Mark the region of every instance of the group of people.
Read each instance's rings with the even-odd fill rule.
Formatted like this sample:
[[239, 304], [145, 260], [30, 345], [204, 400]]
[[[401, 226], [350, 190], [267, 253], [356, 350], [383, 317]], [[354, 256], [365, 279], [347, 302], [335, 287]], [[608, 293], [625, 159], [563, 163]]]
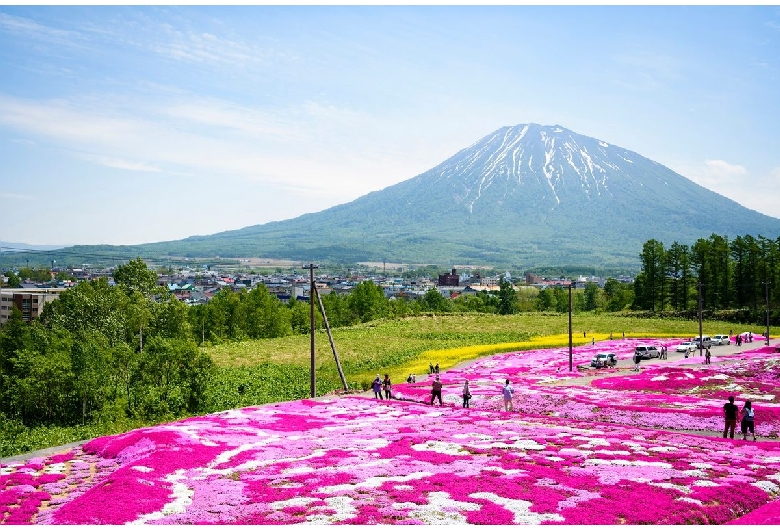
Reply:
[[[381, 379], [378, 373], [372, 383], [372, 389], [375, 395], [375, 399], [391, 399], [392, 395], [391, 387], [392, 387], [390, 378], [388, 374], [384, 374], [384, 379]], [[384, 392], [384, 398], [382, 397]]]
[[440, 373], [439, 363], [436, 363], [435, 366], [431, 363], [429, 363], [429, 374], [436, 374]]
[[[513, 411], [513, 400], [514, 391], [509, 379], [506, 379], [504, 387], [502, 389], [502, 393], [504, 404], [504, 409], [507, 413]], [[431, 398], [430, 405], [434, 405], [436, 399], [441, 407], [443, 405], [442, 398], [442, 389], [443, 385], [438, 374], [432, 383]], [[463, 401], [462, 408], [470, 408], [470, 401], [472, 397], [469, 385], [469, 381], [465, 379], [461, 395]]]
[[735, 400], [734, 396], [729, 396], [728, 401], [723, 407], [725, 424], [723, 434], [723, 438], [727, 438], [727, 434], [734, 440], [736, 426], [738, 415], [742, 415], [740, 429], [744, 440], [746, 440], [748, 431], [752, 436], [752, 440], [756, 442], [755, 429], [755, 417], [751, 400], [746, 400], [741, 410], [734, 402]]

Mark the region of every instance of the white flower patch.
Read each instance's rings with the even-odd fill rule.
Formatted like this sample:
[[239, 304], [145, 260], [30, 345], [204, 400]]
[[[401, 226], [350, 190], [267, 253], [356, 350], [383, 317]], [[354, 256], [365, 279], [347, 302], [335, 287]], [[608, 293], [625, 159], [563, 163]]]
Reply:
[[679, 449], [674, 447], [668, 446], [652, 446], [654, 447], [649, 447], [648, 446], [647, 451], [658, 453], [671, 452], [676, 451]]
[[694, 486], [711, 487], [716, 487], [720, 485], [710, 480], [695, 480], [693, 484]]
[[450, 498], [448, 493], [444, 492], [431, 492], [428, 496], [429, 503], [425, 505], [420, 505], [411, 502], [403, 503], [395, 503], [391, 506], [395, 509], [410, 509], [409, 513], [409, 517], [418, 519], [427, 525], [440, 524], [467, 524], [467, 519], [458, 511], [476, 511], [480, 509], [481, 504], [457, 501]]
[[593, 452], [594, 454], [615, 455], [619, 455], [630, 456], [632, 453], [628, 451], [622, 450], [612, 450], [600, 449], [602, 450], [597, 450]]
[[780, 491], [780, 487], [772, 482], [768, 481], [758, 481], [751, 484], [755, 486], [770, 494], [776, 494]]
[[515, 475], [520, 473], [525, 474], [527, 473], [523, 470], [515, 469], [511, 469], [507, 470], [498, 466], [485, 466], [482, 470], [490, 471], [494, 471], [508, 475]]
[[151, 468], [144, 466], [133, 466], [131, 469], [139, 472], [146, 473], [153, 471], [153, 468]]
[[776, 397], [772, 394], [759, 395], [755, 394], [741, 394], [737, 397], [741, 399], [756, 400], [772, 400]]
[[775, 473], [777, 474], [769, 475], [765, 478], [771, 479], [775, 481], [780, 482], [780, 473]]
[[695, 379], [696, 377], [692, 374], [687, 372], [683, 372], [682, 375], [683, 376], [689, 379]]
[[353, 504], [353, 498], [346, 496], [338, 496], [334, 497], [329, 497], [324, 500], [328, 508], [337, 512], [333, 514], [316, 514], [307, 516], [307, 522], [303, 524], [330, 524], [342, 521], [354, 517], [358, 513]]
[[312, 473], [316, 472], [316, 469], [310, 466], [305, 466], [293, 467], [282, 470], [282, 475], [288, 475], [303, 474]]
[[565, 459], [560, 457], [554, 456], [547, 456], [546, 459], [551, 461], [556, 462], [564, 461]]
[[761, 456], [763, 457], [758, 457], [765, 463], [776, 463], [780, 462], [780, 456]]
[[394, 485], [394, 489], [404, 491], [410, 491], [415, 489], [414, 486], [409, 485], [405, 484], [400, 484], [395, 486]]
[[675, 499], [675, 500], [695, 504], [702, 506], [703, 504], [701, 500], [695, 499], [688, 497], [680, 497]]
[[673, 468], [672, 464], [665, 462], [660, 462], [642, 461], [638, 460], [634, 461], [624, 460], [607, 460], [595, 458], [591, 458], [584, 461], [584, 465], [613, 466], [626, 467], [630, 466], [637, 467], [650, 467]]
[[709, 475], [703, 471], [696, 469], [692, 470], [687, 470], [682, 472], [684, 476], [700, 478], [705, 478]]
[[273, 510], [279, 510], [287, 507], [298, 506], [306, 506], [314, 502], [320, 501], [320, 499], [311, 497], [294, 497], [289, 499], [285, 500], [271, 502], [269, 505]]
[[66, 463], [64, 462], [60, 462], [62, 463], [50, 464], [47, 468], [47, 473], [64, 473], [66, 469]]
[[738, 384], [734, 383], [733, 383], [726, 385], [723, 390], [732, 391], [739, 391], [743, 390], [743, 387]]
[[607, 446], [607, 447], [611, 445], [611, 443], [605, 439], [601, 438], [593, 438], [588, 440], [588, 442], [583, 444], [578, 445], [578, 447], [589, 448], [600, 446]]
[[648, 482], [648, 484], [654, 486], [666, 489], [674, 489], [686, 494], [689, 494], [691, 491], [690, 487], [686, 486], [669, 483], [664, 482], [658, 483]]
[[456, 433], [451, 436], [451, 438], [458, 439], [469, 439], [486, 440], [490, 440], [494, 438], [488, 434], [480, 433]]
[[466, 455], [470, 454], [469, 451], [465, 450], [462, 445], [451, 442], [435, 441], [428, 441], [428, 442], [412, 445], [411, 448], [417, 451], [431, 451], [442, 454], [453, 455]]
[[353, 484], [341, 484], [329, 486], [325, 486], [318, 489], [316, 493], [324, 493], [328, 494], [344, 490], [356, 490], [362, 488], [377, 488], [381, 486], [386, 482], [403, 482], [425, 478], [433, 475], [433, 472], [417, 472], [404, 476], [371, 477], [359, 483]]
[[281, 436], [270, 436], [261, 442], [257, 442], [242, 444], [234, 449], [222, 452], [213, 460], [208, 465], [208, 467], [213, 468], [230, 461], [234, 457], [243, 452], [259, 448], [271, 443], [281, 440]]
[[700, 462], [693, 462], [689, 464], [691, 467], [703, 469], [712, 469], [714, 466], [712, 464]]
[[702, 381], [713, 380], [725, 380], [729, 379], [729, 376], [725, 374], [715, 374], [717, 375], [710, 376], [706, 376], [701, 378]]
[[650, 381], [664, 381], [668, 380], [668, 377], [664, 375], [660, 375], [650, 379]]
[[577, 449], [578, 448], [562, 448], [559, 452], [559, 454], [569, 455], [576, 456], [587, 456], [593, 453], [593, 451]]
[[527, 501], [501, 497], [491, 492], [479, 492], [469, 495], [470, 498], [475, 498], [484, 499], [494, 503], [512, 512], [514, 516], [513, 521], [514, 524], [523, 524], [538, 525], [545, 521], [565, 521], [561, 515], [553, 513], [536, 513], [529, 510], [531, 503]]
[[161, 510], [141, 516], [129, 524], [144, 525], [151, 521], [159, 519], [174, 514], [182, 514], [186, 512], [186, 508], [191, 504], [194, 491], [181, 481], [185, 481], [185, 469], [180, 469], [175, 472], [166, 476], [165, 480], [173, 484], [172, 492], [170, 496], [173, 500], [165, 504]]

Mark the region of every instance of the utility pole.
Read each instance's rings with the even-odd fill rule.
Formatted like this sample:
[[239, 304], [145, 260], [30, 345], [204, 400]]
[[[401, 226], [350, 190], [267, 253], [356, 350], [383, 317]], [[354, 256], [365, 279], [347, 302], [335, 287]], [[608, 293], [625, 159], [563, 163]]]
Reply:
[[702, 331], [702, 309], [703, 305], [702, 294], [702, 284], [698, 282], [698, 312], [699, 334], [699, 352], [701, 357], [703, 353], [702, 350], [703, 346]]
[[569, 372], [573, 371], [573, 358], [572, 335], [572, 283], [570, 280], [568, 291], [568, 321], [569, 343]]
[[316, 395], [316, 385], [315, 362], [315, 318], [314, 297], [315, 293], [314, 274], [314, 269], [320, 268], [310, 263], [309, 266], [304, 266], [303, 269], [308, 269], [310, 272], [310, 350], [310, 393], [313, 399]]
[[770, 330], [770, 321], [769, 298], [769, 282], [763, 282], [765, 286], [766, 311], [766, 345], [768, 346], [770, 343], [770, 336], [769, 338]]

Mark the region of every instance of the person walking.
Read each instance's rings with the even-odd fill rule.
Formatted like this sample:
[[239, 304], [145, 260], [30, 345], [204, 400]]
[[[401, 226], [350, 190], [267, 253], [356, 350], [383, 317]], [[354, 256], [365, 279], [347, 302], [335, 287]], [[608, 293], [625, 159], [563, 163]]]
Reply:
[[730, 434], [730, 438], [734, 440], [734, 434], [737, 420], [738, 408], [734, 403], [734, 396], [729, 396], [728, 401], [723, 407], [725, 424], [723, 434], [723, 438], [727, 438], [727, 434]]
[[711, 352], [709, 346], [706, 350], [705, 357], [705, 364], [711, 364]]
[[510, 383], [510, 379], [506, 379], [505, 384], [502, 390], [504, 404], [504, 408], [505, 412], [509, 412], [513, 411], [513, 402], [512, 400], [514, 392], [513, 388]]
[[440, 380], [439, 375], [436, 375], [435, 379], [432, 384], [432, 389], [431, 393], [432, 395], [430, 404], [433, 405], [436, 398], [438, 398], [440, 407], [442, 404], [442, 384]]
[[388, 374], [385, 374], [382, 383], [382, 388], [384, 391], [385, 395], [385, 399], [391, 399], [391, 381]]
[[441, 373], [440, 372], [439, 364], [437, 362], [434, 368], [434, 372], [437, 374]]
[[752, 440], [756, 441], [754, 426], [754, 411], [752, 407], [752, 402], [747, 399], [741, 411], [742, 415], [741, 425], [740, 425], [742, 434], [743, 436], [743, 440], [746, 440], [747, 433], [750, 432], [752, 436]]
[[470, 390], [469, 385], [469, 381], [465, 380], [462, 393], [463, 401], [463, 408], [470, 408], [470, 406], [469, 402], [471, 398]]
[[434, 372], [434, 367], [432, 363], [429, 363], [429, 374], [433, 374]]

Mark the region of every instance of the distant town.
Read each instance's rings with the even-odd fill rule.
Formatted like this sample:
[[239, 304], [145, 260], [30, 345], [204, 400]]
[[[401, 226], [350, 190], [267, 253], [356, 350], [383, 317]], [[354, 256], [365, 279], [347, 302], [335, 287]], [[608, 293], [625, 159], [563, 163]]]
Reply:
[[[424, 295], [433, 288], [449, 299], [476, 294], [480, 292], [497, 293], [502, 279], [511, 283], [516, 290], [527, 288], [544, 289], [552, 287], [583, 289], [590, 282], [603, 288], [607, 278], [592, 276], [579, 276], [574, 279], [544, 277], [531, 273], [525, 273], [522, 278], [513, 277], [509, 272], [502, 274], [484, 275], [479, 272], [459, 273], [456, 268], [438, 275], [408, 278], [380, 273], [354, 270], [342, 275], [328, 273], [314, 274], [314, 280], [318, 293], [323, 296], [330, 293], [347, 294], [360, 282], [371, 281], [381, 286], [387, 299], [401, 298], [413, 300]], [[176, 272], [158, 274], [158, 285], [164, 287], [180, 301], [189, 305], [205, 304], [221, 290], [230, 289], [235, 291], [250, 290], [263, 284], [268, 291], [283, 301], [295, 300], [308, 301], [311, 283], [310, 272], [293, 270], [269, 274], [240, 273], [206, 269], [200, 270], [183, 268]], [[27, 322], [38, 317], [46, 304], [58, 298], [61, 292], [81, 282], [104, 278], [113, 286], [113, 267], [104, 269], [78, 268], [51, 268], [50, 273], [51, 279], [47, 281], [34, 281], [19, 276], [24, 269], [6, 271], [0, 278], [0, 325], [7, 321], [14, 305], [21, 310], [23, 318]], [[621, 283], [631, 284], [635, 279], [630, 276], [615, 277]], [[11, 276], [18, 279], [18, 285], [9, 287]]]

